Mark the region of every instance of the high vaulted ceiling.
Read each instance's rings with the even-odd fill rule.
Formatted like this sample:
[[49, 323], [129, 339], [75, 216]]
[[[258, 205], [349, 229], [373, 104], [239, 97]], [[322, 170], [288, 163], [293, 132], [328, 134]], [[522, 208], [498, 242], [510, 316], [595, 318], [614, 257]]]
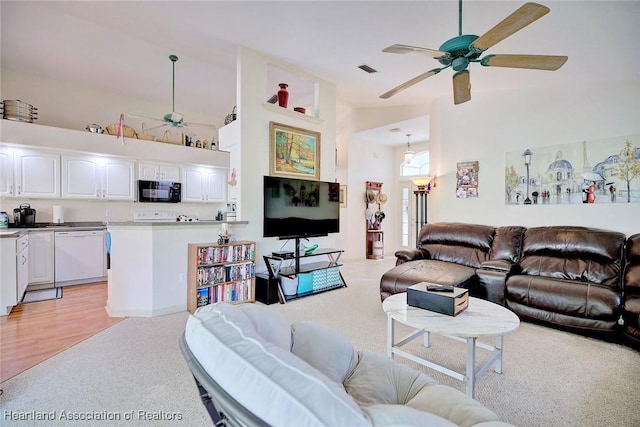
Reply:
[[[379, 95], [407, 80], [439, 65], [436, 60], [427, 57], [383, 53], [382, 48], [398, 43], [437, 49], [442, 43], [458, 34], [458, 0], [440, 1], [168, 1], [0, 2], [2, 68], [71, 82], [133, 96], [149, 102], [171, 106], [171, 66], [167, 55], [176, 54], [180, 59], [176, 65], [176, 110], [201, 111], [210, 114], [214, 123], [220, 124], [235, 103], [236, 81], [236, 46], [243, 45], [294, 65], [336, 84], [339, 102], [356, 107], [377, 107], [424, 104], [441, 97], [452, 103], [451, 70], [446, 70], [387, 100], [380, 99]], [[553, 93], [555, 88], [566, 86], [588, 91], [590, 85], [611, 82], [635, 82], [639, 79], [640, 57], [635, 51], [640, 35], [640, 1], [543, 1], [552, 10], [549, 14], [491, 48], [488, 53], [511, 53], [567, 55], [570, 60], [559, 70], [554, 72], [482, 67], [471, 63], [472, 103], [474, 93], [532, 87]], [[468, 0], [463, 3], [463, 33], [481, 35], [524, 3], [520, 1], [492, 1]], [[398, 144], [406, 143], [405, 133], [419, 134], [418, 130], [402, 129]], [[367, 64], [379, 72], [368, 74], [356, 67]]]

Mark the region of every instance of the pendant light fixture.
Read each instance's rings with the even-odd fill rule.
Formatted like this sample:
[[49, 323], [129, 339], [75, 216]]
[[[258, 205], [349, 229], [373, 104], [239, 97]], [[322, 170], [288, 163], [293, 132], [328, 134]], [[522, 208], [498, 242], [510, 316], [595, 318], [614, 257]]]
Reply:
[[409, 163], [413, 158], [415, 153], [412, 149], [411, 151], [410, 140], [410, 138], [411, 134], [407, 134], [407, 149], [404, 153], [404, 158], [405, 162]]

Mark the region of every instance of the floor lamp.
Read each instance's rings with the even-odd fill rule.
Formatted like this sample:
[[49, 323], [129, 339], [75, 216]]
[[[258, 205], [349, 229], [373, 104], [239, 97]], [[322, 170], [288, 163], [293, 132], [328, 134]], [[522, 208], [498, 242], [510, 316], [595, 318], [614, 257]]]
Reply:
[[417, 246], [420, 231], [425, 224], [427, 224], [427, 197], [431, 188], [429, 184], [432, 178], [428, 176], [412, 177], [412, 182], [417, 186], [417, 190], [414, 190], [416, 210], [415, 220], [416, 228], [416, 244]]

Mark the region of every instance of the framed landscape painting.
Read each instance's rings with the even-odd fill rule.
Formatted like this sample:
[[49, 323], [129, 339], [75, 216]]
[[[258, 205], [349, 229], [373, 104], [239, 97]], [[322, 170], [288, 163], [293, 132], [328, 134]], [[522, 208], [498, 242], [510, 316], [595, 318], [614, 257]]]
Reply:
[[319, 180], [320, 176], [320, 133], [290, 126], [274, 122], [270, 122], [270, 176], [290, 177]]

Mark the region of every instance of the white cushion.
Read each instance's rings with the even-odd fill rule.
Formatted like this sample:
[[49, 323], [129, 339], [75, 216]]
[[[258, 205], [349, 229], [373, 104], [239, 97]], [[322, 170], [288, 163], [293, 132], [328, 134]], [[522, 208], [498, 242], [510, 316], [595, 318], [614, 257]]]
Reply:
[[[273, 326], [281, 322], [272, 318], [282, 316], [274, 311], [251, 308], [258, 305], [248, 305], [242, 309], [222, 302], [198, 311], [188, 319], [185, 332], [186, 341], [193, 354], [211, 377], [243, 406], [270, 425], [339, 426], [361, 426], [370, 425], [358, 406], [344, 390], [342, 386], [331, 381], [310, 365], [281, 347], [265, 340], [257, 332], [254, 325], [268, 322]], [[277, 332], [278, 342], [283, 336]]]
[[292, 343], [291, 352], [301, 358], [335, 382], [342, 384], [347, 376], [353, 371], [358, 362], [358, 354], [346, 337], [337, 331], [319, 323], [304, 321], [302, 322], [295, 322], [291, 325], [292, 335]]

